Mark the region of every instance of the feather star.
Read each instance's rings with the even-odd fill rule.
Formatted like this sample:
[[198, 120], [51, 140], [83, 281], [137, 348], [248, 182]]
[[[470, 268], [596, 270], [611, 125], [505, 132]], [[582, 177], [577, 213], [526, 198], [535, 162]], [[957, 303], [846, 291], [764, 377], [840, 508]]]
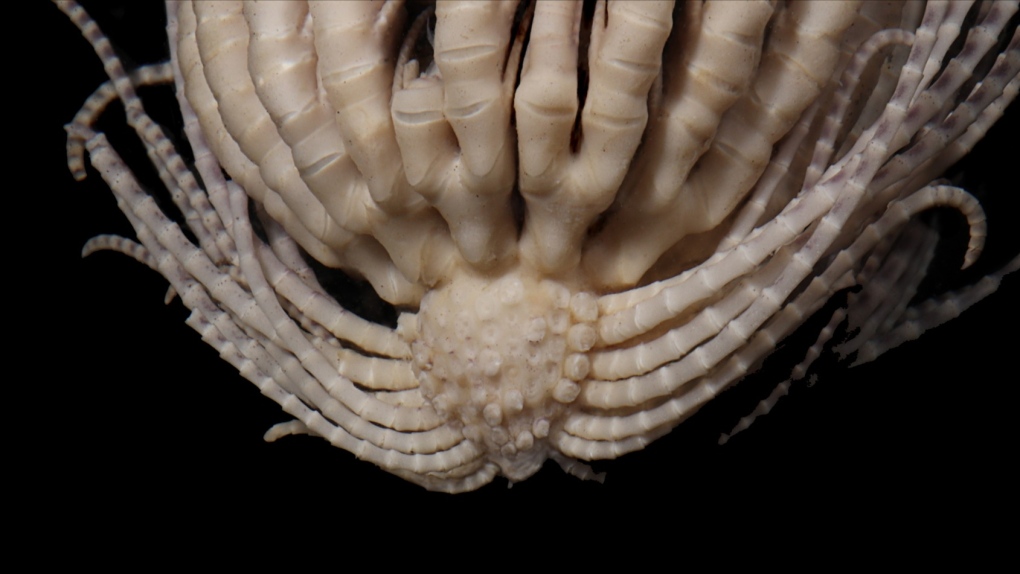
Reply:
[[[204, 358], [192, 359], [191, 355], [198, 353], [190, 346], [181, 350], [179, 343], [174, 339], [185, 336], [182, 331], [187, 332], [187, 329], [178, 330], [169, 325], [182, 319], [176, 315], [158, 327], [143, 324], [151, 322], [151, 318], [143, 314], [141, 317], [131, 317], [134, 313], [135, 305], [134, 301], [153, 298], [153, 287], [150, 283], [147, 292], [134, 294], [135, 289], [126, 287], [124, 280], [118, 279], [114, 281], [118, 286], [119, 293], [112, 297], [119, 301], [110, 301], [108, 277], [104, 282], [102, 270], [90, 269], [90, 265], [102, 265], [106, 272], [123, 273], [119, 267], [121, 262], [109, 257], [110, 261], [101, 263], [93, 263], [94, 256], [80, 265], [85, 275], [80, 281], [82, 290], [78, 295], [88, 301], [87, 305], [83, 304], [89, 314], [80, 318], [83, 324], [102, 324], [109, 321], [109, 311], [104, 310], [107, 305], [118, 305], [124, 315], [124, 320], [134, 320], [135, 324], [128, 326], [120, 322], [119, 318], [111, 325], [102, 327], [110, 329], [110, 334], [108, 338], [99, 336], [93, 337], [85, 344], [94, 345], [95, 351], [98, 357], [108, 357], [113, 353], [123, 353], [124, 349], [111, 349], [108, 341], [122, 339], [124, 330], [141, 336], [123, 344], [137, 346], [145, 349], [146, 357], [133, 357], [131, 361], [127, 361], [116, 366], [116, 370], [110, 383], [111, 387], [102, 392], [112, 394], [122, 407], [115, 410], [117, 415], [111, 415], [109, 421], [110, 429], [121, 429], [121, 432], [136, 427], [142, 428], [153, 425], [153, 410], [158, 417], [164, 417], [162, 423], [156, 422], [155, 426], [165, 427], [166, 431], [156, 431], [158, 436], [162, 436], [168, 446], [175, 441], [183, 442], [189, 448], [194, 448], [196, 443], [205, 443], [204, 448], [218, 452], [220, 448], [237, 449], [236, 441], [246, 440], [235, 435], [251, 432], [247, 430], [238, 431], [238, 424], [233, 412], [248, 409], [261, 412], [258, 419], [250, 424], [255, 425], [272, 424], [275, 420], [271, 421], [272, 416], [272, 409], [261, 406], [259, 402], [267, 402], [258, 397], [257, 393], [248, 393], [244, 396], [254, 400], [246, 401], [244, 405], [237, 405], [237, 397], [241, 394], [236, 385], [227, 387], [223, 391], [217, 386], [221, 384], [217, 379], [230, 377], [230, 368], [223, 366], [211, 366], [214, 356], [210, 353]], [[933, 368], [929, 365], [916, 363], [928, 363], [934, 360], [928, 357], [935, 355], [935, 362], [942, 357], [951, 355], [962, 359], [953, 361], [953, 368], [959, 368], [959, 375], [952, 376], [966, 377], [978, 381], [984, 381], [984, 384], [993, 385], [997, 371], [1002, 365], [998, 353], [1004, 353], [1000, 344], [1002, 338], [994, 338], [989, 342], [989, 335], [982, 333], [976, 334], [972, 331], [968, 334], [962, 336], [959, 332], [939, 333], [947, 329], [962, 329], [967, 327], [954, 325], [959, 322], [968, 321], [968, 315], [985, 312], [985, 318], [975, 317], [973, 320], [977, 326], [972, 325], [969, 329], [980, 329], [986, 325], [993, 325], [1001, 320], [1003, 309], [1009, 309], [1009, 312], [1015, 312], [1015, 306], [1009, 307], [1013, 302], [1002, 301], [1009, 298], [1000, 293], [992, 297], [986, 302], [976, 307], [946, 327], [942, 327], [926, 335], [920, 342], [911, 345], [920, 345], [919, 349], [913, 349], [914, 354], [887, 361], [885, 356], [874, 363], [855, 368], [846, 373], [845, 378], [848, 382], [856, 379], [867, 382], [860, 386], [864, 387], [851, 392], [845, 388], [841, 390], [847, 394], [833, 399], [827, 399], [831, 402], [848, 403], [830, 407], [820, 406], [800, 407], [807, 409], [821, 409], [823, 414], [815, 413], [813, 417], [804, 412], [804, 417], [808, 422], [801, 420], [785, 422], [789, 428], [796, 424], [819, 425], [818, 418], [829, 418], [832, 408], [837, 410], [836, 421], [825, 427], [831, 432], [839, 435], [842, 439], [829, 436], [818, 440], [843, 440], [848, 446], [857, 439], [847, 438], [846, 435], [851, 434], [870, 436], [877, 443], [882, 442], [882, 435], [889, 433], [893, 434], [911, 432], [916, 428], [925, 428], [931, 416], [930, 411], [943, 411], [956, 408], [959, 401], [955, 385], [948, 383], [938, 385], [933, 392], [931, 379], [945, 378], [949, 376], [950, 365], [938, 364]], [[990, 180], [983, 184], [988, 197], [981, 197], [981, 203], [988, 215], [990, 240], [986, 251], [976, 266], [977, 271], [969, 270], [963, 279], [956, 277], [949, 280], [948, 284], [954, 287], [964, 287], [968, 281], [972, 283], [983, 275], [996, 272], [1010, 260], [1009, 249], [1013, 249], [1012, 253], [1016, 252], [1016, 233], [1008, 231], [1004, 232], [995, 230], [995, 222], [1004, 220], [1007, 216], [996, 213], [1016, 213], [1016, 200], [1008, 198], [1004, 199], [996, 195], [1005, 195], [1008, 191], [1000, 188], [1011, 185], [993, 176]], [[421, 473], [399, 471], [402, 476], [427, 487], [442, 490], [460, 490], [474, 488], [491, 478], [491, 473], [500, 473], [510, 476], [511, 480], [522, 480], [535, 470], [531, 465], [518, 474], [513, 464], [514, 454], [508, 454], [505, 450], [495, 455], [491, 454], [492, 449], [480, 449], [490, 453], [486, 463], [472, 469], [473, 473], [486, 479], [477, 484], [473, 482], [463, 482], [460, 478], [443, 475], [444, 470]], [[819, 328], [824, 325], [829, 316], [822, 318], [820, 322], [810, 334], [799, 340], [791, 338], [787, 346], [794, 347], [793, 341], [798, 341], [795, 353], [786, 353], [788, 364], [784, 367], [770, 368], [770, 363], [766, 363], [766, 367], [758, 377], [768, 374], [772, 376], [773, 385], [777, 376], [780, 380], [789, 376], [791, 366], [803, 359], [806, 348], [813, 344]], [[488, 247], [477, 252], [483, 255], [478, 255], [472, 252], [472, 240], [463, 239], [463, 245], [456, 244], [457, 232], [453, 227], [454, 246], [460, 257], [483, 269], [493, 264], [480, 260], [494, 253], [499, 253], [499, 248]], [[703, 441], [705, 435], [728, 429], [720, 426], [728, 423], [718, 421], [730, 421], [731, 426], [734, 419], [712, 412], [707, 415], [723, 418], [706, 418], [701, 423], [697, 417], [689, 423], [685, 423], [684, 427], [693, 427], [690, 432], [696, 435], [700, 431]], [[478, 405], [477, 412], [473, 421], [485, 420], [490, 423], [497, 421], [489, 426], [493, 428], [498, 427], [502, 417], [511, 418], [506, 413], [513, 410], [514, 397], [508, 398], [503, 396], [499, 405], [501, 411], [498, 415], [491, 412], [485, 412], [485, 407], [492, 403], [491, 399]], [[684, 460], [684, 455], [667, 451], [663, 454], [663, 449], [689, 448], [689, 444], [679, 447], [673, 444], [661, 448], [657, 443], [653, 446], [657, 449], [659, 464], [673, 470], [687, 468], [691, 464], [690, 459]], [[756, 383], [752, 381], [747, 385], [753, 387], [750, 398], [746, 396], [742, 398], [738, 397], [729, 400], [731, 410], [750, 410], [754, 405], [763, 393], [767, 395], [769, 391], [767, 382], [763, 381]], [[620, 279], [625, 286], [621, 287], [617, 284], [595, 285], [591, 290], [600, 296], [607, 293], [624, 291], [626, 286], [651, 284], [652, 278], [662, 278], [654, 275], [642, 278], [641, 274], [635, 279]], [[559, 276], [563, 274], [555, 270], [565, 266], [558, 258], [570, 257], [562, 254], [542, 255], [533, 255], [542, 251], [534, 248], [532, 257], [540, 259], [534, 265], [547, 268], [550, 276]], [[759, 449], [758, 441], [790, 440], [789, 435], [803, 434], [793, 430], [785, 431], [784, 439], [778, 439], [771, 437], [745, 438], [744, 433], [732, 443], [719, 451], [740, 448], [743, 441], [751, 440], [756, 441], [754, 448]], [[177, 423], [173, 420], [179, 416], [179, 410], [197, 409], [202, 412], [206, 413], [206, 418], [200, 422], [196, 422], [189, 416], [184, 417], [185, 423]], [[959, 168], [962, 172], [973, 171], [985, 171], [1002, 170], [991, 161], [993, 167], [983, 168], [977, 163], [965, 164]], [[422, 81], [425, 90], [430, 89], [429, 82], [436, 82], [435, 78], [440, 77], [434, 74], [430, 76], [428, 70], [420, 72], [420, 79], [412, 79], [411, 82]], [[821, 385], [814, 390], [819, 393], [827, 386], [837, 386], [838, 379], [831, 380], [838, 375], [827, 372], [821, 379], [825, 385]], [[104, 22], [102, 27], [113, 36], [114, 42], [120, 46], [122, 52], [128, 54], [132, 53], [126, 45], [120, 45], [127, 41], [119, 38], [114, 31], [107, 29], [108, 25]], [[501, 437], [494, 437], [474, 436], [467, 439], [474, 443], [500, 443]], [[860, 420], [862, 416], [865, 420], [876, 418], [880, 421], [886, 421], [877, 423], [878, 430], [860, 428]], [[1004, 27], [1007, 31], [1000, 34], [1008, 36], [1009, 29], [1012, 29], [1015, 43], [1016, 16], [1007, 17]], [[589, 426], [587, 431], [576, 430], [582, 428], [581, 423], [576, 423], [575, 432], [582, 436], [585, 432], [604, 433], [614, 434], [620, 431], [605, 431]], [[90, 234], [96, 231], [110, 231], [106, 228], [96, 229], [96, 221], [91, 217], [82, 217], [79, 219], [88, 223], [89, 231], [85, 232]], [[259, 447], [257, 454], [250, 455], [256, 457], [271, 456], [266, 452], [279, 452], [279, 445], [267, 447]], [[902, 415], [898, 414], [893, 411], [886, 413], [885, 409], [893, 409], [897, 407], [913, 409], [913, 414], [908, 416], [905, 423]], [[527, 421], [528, 430], [535, 431], [531, 433], [532, 439], [536, 444], [546, 437], [536, 437], [537, 432], [534, 418]], [[669, 328], [675, 328], [684, 324], [691, 318], [683, 315], [666, 321], [673, 321]], [[563, 393], [555, 385], [561, 380], [558, 378], [550, 384], [545, 394], [556, 397], [558, 392]], [[927, 393], [951, 398], [943, 402], [933, 398], [918, 401], [918, 395]], [[590, 226], [595, 222], [594, 216], [588, 215], [588, 223], [580, 226], [582, 233], [581, 237], [586, 237]], [[993, 157], [994, 149], [985, 148], [987, 152], [983, 154], [979, 152], [974, 154], [978, 160]], [[988, 139], [993, 141], [998, 138], [1004, 137], [994, 130], [1005, 131], [1004, 126], [1000, 125], [989, 134]], [[442, 212], [444, 208], [441, 199], [429, 197], [429, 203], [436, 205], [435, 210]], [[552, 421], [553, 430], [562, 430], [561, 425], [566, 426], [565, 420], [556, 419]], [[574, 379], [578, 381], [574, 386], [585, 386], [591, 382], [582, 375]], [[138, 405], [147, 403], [151, 405], [161, 401], [167, 401], [165, 405], [154, 406], [149, 409], [139, 409]], [[1015, 125], [1014, 117], [1016, 112], [1010, 108], [1010, 112], [1001, 123], [1010, 122]], [[960, 224], [953, 217], [961, 218], [943, 210], [951, 221], [947, 225], [951, 230], [953, 224]], [[556, 244], [555, 238], [542, 241], [535, 240], [530, 245]], [[169, 362], [180, 361], [180, 366], [169, 365], [166, 370], [153, 366]], [[989, 361], [992, 367], [987, 367], [981, 364], [982, 359], [975, 359], [974, 354], [979, 356], [983, 352], [987, 358], [983, 360]], [[826, 310], [830, 316], [838, 307], [838, 302], [825, 307], [819, 307]], [[173, 349], [178, 349], [181, 356], [177, 359], [172, 359], [167, 345]], [[611, 233], [612, 229], [609, 223], [599, 221], [598, 225], [604, 225], [602, 233]], [[100, 358], [101, 369], [106, 370], [111, 369], [107, 364], [109, 358]], [[755, 423], [755, 427], [771, 424], [764, 422], [778, 417], [768, 417]], [[1013, 278], [1007, 278], [1003, 285], [1015, 293], [1016, 287], [1009, 287], [1011, 281], [1015, 282]], [[680, 363], [681, 355], [673, 358], [664, 360], [666, 364]], [[676, 270], [672, 269], [667, 271], [657, 271], [666, 277], [677, 274]], [[572, 451], [572, 458], [599, 458], [578, 456], [585, 451]], [[677, 438], [670, 436], [668, 440], [672, 443], [692, 439], [686, 438]], [[519, 108], [517, 112], [518, 132], [523, 121], [521, 117], [521, 112]], [[910, 352], [908, 344], [905, 349], [898, 349], [890, 355]], [[645, 132], [642, 141], [644, 146], [648, 146], [650, 136]], [[956, 234], [963, 237], [962, 242], [966, 244], [966, 229], [963, 225], [964, 230]], [[713, 458], [726, 455], [704, 455], [704, 449], [700, 449], [699, 454], [709, 458]], [[1006, 244], [1005, 249], [992, 243], [997, 239]], [[530, 244], [523, 235], [520, 240], [522, 247]], [[837, 297], [847, 297], [846, 292], [835, 288], [833, 292], [842, 292]], [[589, 404], [597, 403], [600, 399], [593, 394]], [[457, 426], [460, 430], [471, 425], [462, 422]], [[133, 348], [127, 353], [132, 355], [143, 350]], [[976, 192], [969, 182], [961, 186]], [[404, 309], [412, 305], [408, 305], [407, 301], [398, 301]], [[654, 472], [663, 472], [664, 477], [672, 472], [658, 469]], [[882, 213], [878, 212], [866, 221], [872, 221]], [[342, 303], [349, 304], [341, 295], [336, 296]], [[426, 398], [431, 400], [441, 393], [433, 393]], [[440, 25], [436, 25], [436, 34], [442, 35]], [[528, 444], [528, 448], [520, 448], [524, 451], [538, 448]], [[719, 401], [726, 399], [729, 394], [738, 395], [738, 392], [725, 394]], [[162, 343], [155, 342], [161, 338], [166, 337], [167, 343]], [[941, 341], [924, 341], [928, 338], [941, 338]], [[621, 404], [614, 409], [627, 409], [626, 404]], [[454, 220], [457, 216], [444, 214], [444, 217]], [[868, 257], [864, 257], [854, 265], [861, 265]], [[600, 467], [596, 465], [596, 469], [607, 469], [606, 462]], [[558, 452], [549, 451], [542, 455], [555, 454], [561, 456]], [[935, 293], [944, 291], [946, 287], [938, 287]], [[561, 404], [570, 404], [571, 401], [557, 400]], [[106, 211], [112, 211], [111, 207], [107, 205], [102, 208]], [[610, 216], [614, 213], [608, 204], [604, 209], [609, 209]], [[576, 243], [576, 241], [563, 241], [564, 245]], [[436, 409], [442, 413], [447, 410], [441, 406]], [[583, 475], [588, 475], [584, 469], [576, 471]], [[668, 80], [656, 80], [653, 73], [652, 81], [664, 81], [668, 85]], [[655, 337], [663, 334], [661, 330], [654, 332]], [[523, 434], [518, 427], [517, 432], [517, 439]], [[571, 461], [565, 461], [564, 466], [570, 468]], [[94, 171], [89, 179], [98, 179]], [[124, 230], [122, 234], [130, 236], [130, 230]], [[524, 333], [528, 325], [524, 325], [519, 332]], [[824, 270], [825, 266], [819, 263], [818, 270]], [[940, 426], [936, 421], [935, 426], [939, 429], [949, 428]], [[974, 406], [964, 406], [963, 410], [970, 408], [981, 408]], [[998, 303], [1000, 308], [997, 310], [989, 304], [994, 305]], [[680, 265], [680, 271], [691, 266]], [[796, 410], [799, 406], [790, 406], [789, 410]], [[984, 416], [974, 417], [974, 420], [982, 420]], [[125, 416], [125, 412], [134, 411], [130, 416]], [[167, 122], [173, 122], [172, 116], [168, 116]], [[470, 231], [465, 231], [464, 237], [470, 236]], [[667, 423], [665, 427], [672, 428], [673, 423]], [[612, 472], [617, 472], [618, 466], [613, 466]], [[527, 53], [523, 59], [527, 67]], [[93, 82], [85, 86], [94, 86], [98, 82]], [[975, 440], [980, 436], [985, 435], [975, 433]], [[615, 437], [615, 440], [621, 440], [627, 437]], [[106, 125], [101, 123], [102, 129], [107, 130]], [[548, 261], [541, 261], [541, 257], [547, 257]], [[165, 384], [160, 384], [157, 380], [165, 380]], [[467, 415], [461, 415], [461, 419], [471, 417]], [[502, 440], [503, 446], [511, 442]], [[385, 467], [379, 460], [374, 460], [378, 464]], [[86, 54], [81, 54], [81, 60], [85, 59]], [[816, 437], [812, 439], [811, 445], [815, 444]], [[744, 445], [744, 452], [751, 449]], [[536, 34], [534, 26], [530, 34]], [[898, 425], [898, 428], [892, 429], [888, 427]], [[528, 442], [525, 437], [522, 447]], [[423, 280], [427, 284], [435, 281]], [[123, 390], [112, 390], [120, 386]], [[151, 184], [158, 185], [158, 179]], [[369, 480], [375, 480], [374, 473]], [[139, 161], [144, 162], [146, 158], [142, 157]], [[845, 247], [849, 243], [839, 243]], [[886, 407], [881, 406], [883, 402], [887, 403]], [[544, 455], [538, 464], [545, 460]], [[975, 14], [967, 18], [976, 18]], [[626, 175], [626, 163], [623, 168]], [[530, 285], [526, 285], [526, 289], [531, 289]], [[132, 291], [129, 295], [123, 291]], [[400, 296], [391, 294], [391, 298]], [[139, 400], [139, 396], [148, 398]], [[810, 449], [809, 445], [801, 448]], [[90, 209], [89, 214], [96, 213]], [[611, 345], [605, 344], [601, 347], [607, 347]], [[796, 398], [786, 400], [793, 402]], [[529, 211], [532, 205], [528, 202]], [[640, 389], [632, 392], [643, 392]], [[483, 472], [480, 468], [489, 469]], [[967, 158], [970, 162], [975, 158]], [[706, 411], [714, 410], [706, 407]], [[668, 439], [660, 439], [660, 443]], [[138, 24], [139, 29], [145, 28]], [[661, 460], [669, 461], [662, 464]], [[75, 42], [81, 42], [80, 37]], [[600, 210], [593, 215], [599, 215]], [[826, 350], [831, 350], [831, 344]], [[752, 436], [756, 433], [746, 433]], [[219, 438], [209, 438], [210, 435]], [[613, 438], [611, 435], [603, 438]], [[314, 443], [308, 441], [302, 444]], [[664, 48], [658, 47], [659, 52]], [[195, 407], [196, 402], [201, 406]], [[871, 427], [872, 423], [864, 426]], [[228, 446], [211, 446], [218, 445], [230, 445]], [[651, 267], [653, 261], [647, 265]], [[930, 345], [927, 349], [923, 345]], [[252, 428], [248, 426], [240, 429]], [[517, 256], [510, 255], [511, 259]], [[531, 199], [529, 195], [525, 200]], [[405, 162], [410, 161], [405, 157]], [[146, 186], [151, 182], [146, 181]], [[659, 399], [649, 398], [654, 401]], [[1016, 48], [1010, 48], [1015, 52]], [[518, 88], [518, 94], [522, 93]], [[549, 232], [555, 234], [555, 230]], [[527, 413], [528, 409], [522, 409]], [[146, 32], [145, 36], [151, 35]], [[567, 392], [568, 398], [571, 393]], [[135, 162], [129, 164], [134, 166]], [[617, 184], [615, 188], [622, 184]], [[599, 237], [596, 233], [594, 237]], [[657, 432], [653, 434], [663, 434]]]

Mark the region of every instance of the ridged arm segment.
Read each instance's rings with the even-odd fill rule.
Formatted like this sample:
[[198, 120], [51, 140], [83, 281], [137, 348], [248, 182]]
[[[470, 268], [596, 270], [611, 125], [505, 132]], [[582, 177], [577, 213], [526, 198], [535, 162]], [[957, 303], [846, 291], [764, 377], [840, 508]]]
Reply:
[[[537, 31], [539, 46], [529, 53], [517, 97], [521, 152], [520, 189], [528, 207], [522, 243], [522, 257], [546, 274], [570, 273], [579, 264], [584, 236], [596, 217], [612, 203], [642, 139], [648, 119], [648, 103], [653, 85], [660, 76], [664, 47], [672, 29], [673, 2], [611, 3], [597, 4], [589, 42], [587, 95], [578, 120], [577, 144], [570, 143], [577, 106], [576, 75], [578, 22], [567, 18], [581, 18], [580, 6], [572, 3], [557, 5], [541, 4], [535, 9], [552, 18]], [[535, 151], [524, 150], [545, 136], [553, 136], [549, 144], [538, 143]], [[541, 157], [545, 148], [552, 152], [549, 157]]]
[[191, 2], [180, 2], [177, 6], [177, 51], [180, 70], [179, 80], [184, 86], [183, 91], [202, 128], [205, 139], [221, 165], [234, 180], [238, 181], [252, 198], [264, 205], [268, 213], [308, 252], [319, 261], [326, 265], [338, 267], [342, 264], [340, 256], [311, 232], [284, 202], [277, 191], [269, 187], [262, 179], [258, 166], [245, 155], [236, 141], [231, 138], [219, 113], [219, 106], [205, 78], [204, 66], [200, 56], [196, 37], [197, 21]]
[[858, 3], [824, 3], [795, 2], [778, 19], [749, 91], [723, 116], [710, 147], [696, 163], [696, 171], [680, 183], [674, 201], [655, 215], [635, 220], [637, 211], [626, 210], [608, 220], [605, 229], [593, 241], [585, 257], [585, 269], [602, 269], [600, 279], [608, 286], [634, 284], [665, 250], [686, 236], [714, 228], [733, 210], [750, 190], [766, 166], [774, 145], [789, 131], [827, 83], [837, 62], [842, 35], [854, 20]]
[[369, 208], [373, 206], [364, 180], [344, 147], [340, 133], [333, 119], [335, 113], [326, 101], [322, 101], [316, 74], [318, 61], [312, 37], [305, 29], [308, 13], [306, 4], [297, 2], [245, 3], [243, 14], [250, 32], [247, 63], [257, 96], [277, 127], [280, 136], [288, 145], [301, 178], [335, 221], [350, 232], [361, 234], [369, 232]]
[[[521, 48], [521, 39], [513, 28], [516, 2], [442, 2], [436, 8], [434, 67], [422, 74], [417, 60], [401, 61], [394, 83], [392, 115], [408, 179], [413, 188], [441, 213], [462, 256], [473, 266], [487, 268], [505, 261], [516, 252], [517, 229], [510, 203], [510, 194], [514, 187], [516, 154], [510, 116], [514, 85]], [[416, 27], [412, 35], [421, 33], [421, 27]]]
[[389, 1], [355, 2], [309, 1], [309, 10], [312, 16], [315, 49], [318, 55], [318, 74], [330, 104], [335, 112], [336, 124], [344, 139], [344, 144], [365, 180], [372, 198], [383, 210], [392, 215], [403, 213], [416, 207], [421, 200], [411, 190], [404, 176], [403, 167], [390, 116], [390, 105], [396, 48], [403, 19], [400, 3]]

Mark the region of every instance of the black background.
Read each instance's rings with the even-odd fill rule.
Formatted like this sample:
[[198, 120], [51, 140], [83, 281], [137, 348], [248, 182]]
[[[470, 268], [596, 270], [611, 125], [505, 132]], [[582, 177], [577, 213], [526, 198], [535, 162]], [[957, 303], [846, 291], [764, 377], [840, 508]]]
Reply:
[[[735, 530], [769, 524], [793, 512], [805, 526], [840, 516], [881, 516], [881, 530], [923, 526], [936, 530], [983, 522], [983, 512], [1015, 512], [1016, 454], [1018, 282], [1010, 276], [1000, 291], [955, 320], [863, 367], [829, 373], [813, 388], [797, 387], [773, 412], [723, 448], [714, 441], [786, 374], [797, 353], [780, 366], [767, 365], [760, 383], [721, 398], [646, 450], [597, 465], [609, 475], [604, 486], [568, 477], [551, 463], [533, 478], [508, 490], [502, 478], [477, 492], [455, 496], [426, 492], [318, 439], [300, 437], [264, 444], [261, 433], [287, 416], [219, 358], [183, 321], [187, 314], [178, 300], [164, 307], [165, 280], [119, 254], [102, 253], [80, 260], [80, 247], [98, 233], [132, 233], [95, 171], [84, 184], [75, 183], [66, 171], [62, 128], [105, 74], [89, 46], [54, 6], [37, 2], [28, 9], [46, 50], [33, 53], [28, 72], [35, 87], [18, 95], [35, 119], [31, 137], [42, 140], [21, 154], [43, 181], [16, 189], [36, 232], [20, 238], [16, 251], [30, 257], [23, 265], [42, 281], [7, 280], [20, 295], [10, 300], [19, 323], [28, 326], [28, 344], [13, 354], [31, 367], [11, 382], [29, 397], [7, 403], [23, 421], [15, 434], [26, 436], [25, 477], [61, 486], [59, 514], [83, 519], [96, 512], [143, 523], [184, 513], [220, 515], [239, 511], [294, 516], [346, 516], [355, 500], [373, 500], [396, 523], [405, 514], [500, 512], [541, 513], [572, 521], [610, 511], [628, 514], [665, 513], [681, 521], [711, 518]], [[987, 201], [992, 247], [1005, 246], [981, 263], [984, 272], [995, 268], [1018, 251], [1016, 164], [1017, 105], [965, 165], [969, 187], [1000, 197]], [[91, 10], [120, 52], [139, 64], [162, 60], [166, 49], [160, 6], [104, 6]], [[960, 285], [980, 275], [971, 274], [948, 279]]]

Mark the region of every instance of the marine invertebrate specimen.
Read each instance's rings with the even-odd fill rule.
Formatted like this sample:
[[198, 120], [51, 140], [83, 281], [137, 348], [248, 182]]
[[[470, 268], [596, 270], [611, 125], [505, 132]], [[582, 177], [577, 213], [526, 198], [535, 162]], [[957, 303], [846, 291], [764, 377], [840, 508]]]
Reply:
[[[800, 378], [843, 320], [855, 334], [834, 349], [864, 362], [986, 295], [1020, 262], [1017, 258], [975, 287], [912, 305], [938, 234], [913, 216], [936, 205], [963, 212], [972, 233], [964, 265], [973, 263], [983, 247], [984, 218], [980, 204], [965, 191], [936, 179], [976, 143], [1016, 95], [1020, 63], [1015, 2], [888, 3], [450, 2], [431, 7], [398, 3], [191, 3], [169, 4], [171, 63], [128, 77], [83, 11], [61, 3], [107, 64], [112, 80], [68, 127], [71, 170], [82, 175], [82, 148], [116, 194], [139, 240], [100, 239], [89, 247], [122, 250], [159, 269], [191, 312], [189, 323], [237, 369], [296, 418], [269, 434], [312, 433], [427, 488], [452, 491], [475, 489], [499, 474], [523, 481], [550, 458], [581, 477], [596, 476], [582, 461], [616, 457], [646, 446], [752, 370], [788, 335], [836, 293], [859, 285], [793, 374]], [[183, 218], [175, 224], [140, 186], [103, 135], [91, 127], [98, 109], [118, 96]], [[134, 85], [168, 80], [173, 75], [195, 167], [186, 167], [134, 93]], [[323, 287], [321, 265], [361, 277], [400, 314], [395, 328], [352, 315]]]

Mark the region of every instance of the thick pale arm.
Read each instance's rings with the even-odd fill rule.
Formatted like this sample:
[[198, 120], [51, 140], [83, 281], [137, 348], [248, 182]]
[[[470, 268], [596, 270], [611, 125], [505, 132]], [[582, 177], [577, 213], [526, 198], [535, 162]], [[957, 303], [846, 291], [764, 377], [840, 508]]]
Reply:
[[270, 187], [278, 192], [283, 200], [310, 231], [328, 245], [339, 251], [354, 235], [342, 229], [325, 213], [298, 174], [286, 144], [280, 137], [272, 120], [258, 99], [247, 65], [248, 29], [242, 14], [242, 2], [196, 2], [194, 7], [198, 25], [197, 38], [199, 54], [203, 61], [205, 77], [212, 93], [218, 102], [231, 101], [231, 105], [218, 106], [219, 114], [230, 137], [237, 142], [241, 150], [258, 168], [262, 179]]
[[672, 72], [664, 88], [663, 101], [658, 114], [650, 120], [646, 151], [636, 158], [623, 191], [628, 207], [644, 215], [655, 214], [675, 202], [694, 165], [715, 138], [724, 113], [744, 95], [751, 85], [760, 56], [766, 26], [774, 11], [770, 2], [734, 2], [724, 1], [707, 2], [700, 11], [696, 5], [687, 6], [685, 35], [672, 41], [668, 49], [675, 60], [682, 62], [678, 70]]
[[[521, 190], [529, 210], [522, 243], [522, 257], [547, 274], [569, 273], [579, 263], [582, 238], [596, 217], [612, 203], [642, 136], [647, 121], [649, 92], [660, 73], [663, 48], [672, 28], [673, 2], [600, 3], [596, 8], [588, 56], [590, 75], [587, 97], [580, 118], [580, 143], [576, 153], [567, 154], [571, 124], [566, 121], [576, 106], [576, 78], [568, 73], [566, 82], [556, 75], [576, 61], [576, 24], [569, 26], [566, 15], [581, 16], [576, 6], [540, 7], [554, 16], [550, 26], [541, 29], [540, 46], [522, 80], [517, 106], [523, 113], [519, 145], [525, 147], [548, 134], [555, 139], [548, 146], [553, 155], [548, 160], [533, 153], [521, 166]], [[550, 115], [551, 125], [541, 126], [547, 119]]]
[[302, 3], [270, 2], [244, 5], [244, 16], [249, 28], [248, 69], [253, 77], [256, 94], [277, 127], [280, 136], [289, 146], [295, 165], [303, 180], [325, 209], [341, 226], [355, 233], [369, 232], [369, 204], [374, 208], [364, 180], [344, 148], [341, 135], [333, 120], [334, 112], [328, 103], [321, 101], [316, 72], [317, 61], [311, 37], [300, 32], [307, 17], [307, 5]]
[[[409, 181], [414, 189], [441, 213], [460, 252], [469, 263], [484, 268], [505, 260], [516, 251], [517, 230], [511, 210], [510, 197], [515, 176], [515, 152], [510, 116], [513, 88], [520, 52], [520, 40], [515, 41], [512, 25], [516, 3], [443, 2], [436, 8], [435, 70], [420, 76], [418, 61], [402, 62], [396, 78], [392, 107], [393, 121]], [[476, 35], [464, 36], [464, 29], [474, 30]]]
[[219, 162], [231, 177], [239, 182], [254, 199], [264, 205], [268, 213], [285, 228], [292, 237], [306, 250], [324, 264], [339, 267], [342, 261], [340, 256], [311, 232], [283, 201], [278, 193], [264, 182], [256, 165], [243, 153], [236, 141], [231, 138], [219, 113], [219, 106], [205, 78], [204, 66], [200, 57], [196, 35], [197, 23], [192, 3], [182, 2], [177, 5], [177, 18], [179, 30], [177, 38], [177, 51], [184, 93], [191, 105], [209, 145]]
[[578, 41], [582, 4], [579, 0], [538, 0], [535, 9], [535, 16], [530, 33], [529, 44], [521, 69], [521, 76], [514, 100], [518, 140], [519, 184], [523, 189], [535, 194], [540, 190], [551, 190], [562, 177], [563, 164], [567, 161], [571, 152], [571, 136], [579, 105], [577, 94]]
[[395, 61], [391, 56], [402, 19], [402, 13], [393, 2], [343, 2], [325, 1], [308, 3], [314, 27], [314, 42], [318, 58], [319, 74], [329, 101], [336, 113], [336, 123], [344, 137], [345, 145], [366, 181], [373, 199], [388, 213], [400, 213], [414, 206], [417, 200], [406, 182], [390, 116], [390, 101]]
[[843, 33], [855, 18], [857, 3], [813, 3], [794, 3], [777, 23], [751, 89], [723, 118], [710, 148], [698, 161], [694, 174], [687, 178], [675, 200], [656, 216], [635, 221], [635, 211], [626, 211], [610, 219], [585, 256], [585, 269], [600, 269], [608, 287], [635, 283], [664, 251], [685, 236], [713, 228], [723, 220], [751, 188], [766, 166], [774, 144], [795, 125], [800, 115], [820, 92], [832, 74], [839, 55], [839, 44]]

